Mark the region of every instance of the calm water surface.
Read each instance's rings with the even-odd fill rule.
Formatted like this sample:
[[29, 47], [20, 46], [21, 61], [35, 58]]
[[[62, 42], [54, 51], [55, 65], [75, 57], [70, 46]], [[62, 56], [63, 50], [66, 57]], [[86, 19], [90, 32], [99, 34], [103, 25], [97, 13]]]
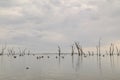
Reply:
[[[92, 56], [83, 57], [79, 57], [76, 55], [73, 56], [73, 57], [70, 55], [64, 55], [64, 57], [56, 58], [57, 55], [43, 55], [45, 57], [37, 59], [37, 56], [43, 56], [41, 55], [37, 55], [33, 56], [34, 55], [27, 56], [29, 55], [23, 56], [21, 57], [17, 55], [17, 56], [15, 59], [13, 56], [9, 56], [5, 55], [4, 56], [0, 56], [0, 80], [120, 80], [120, 56], [116, 56], [116, 55], [109, 57], [111, 56], [105, 56], [97, 57], [96, 55]], [[49, 56], [49, 58], [47, 57]]]

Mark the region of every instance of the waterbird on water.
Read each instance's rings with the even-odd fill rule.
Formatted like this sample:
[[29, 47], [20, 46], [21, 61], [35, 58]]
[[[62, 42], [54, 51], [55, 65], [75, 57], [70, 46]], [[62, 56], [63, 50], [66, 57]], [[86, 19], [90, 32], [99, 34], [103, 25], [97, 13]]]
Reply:
[[49, 55], [48, 58], [50, 58]]
[[16, 58], [16, 56], [13, 57]]
[[26, 69], [29, 69], [29, 67], [26, 67]]
[[104, 54], [103, 57], [105, 56]]
[[41, 57], [44, 58], [44, 56]]
[[56, 58], [58, 58], [57, 55]]
[[64, 56], [61, 57], [64, 58]]

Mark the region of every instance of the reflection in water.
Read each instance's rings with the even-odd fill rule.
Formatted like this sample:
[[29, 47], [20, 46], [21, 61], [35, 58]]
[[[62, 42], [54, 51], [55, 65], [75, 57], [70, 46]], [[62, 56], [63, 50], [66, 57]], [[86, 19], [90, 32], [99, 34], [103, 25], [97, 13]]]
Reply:
[[74, 56], [72, 56], [72, 67], [74, 70]]
[[75, 70], [78, 71], [80, 68], [80, 56], [78, 56], [77, 59], [76, 66]]
[[119, 66], [119, 56], [117, 56], [117, 66]]
[[114, 60], [114, 56], [110, 56], [110, 60], [111, 70], [114, 71], [114, 65], [115, 67]]
[[4, 71], [5, 65], [4, 67], [5, 61], [4, 60], [4, 56], [0, 56], [0, 72]]
[[100, 74], [102, 74], [102, 67], [101, 60], [101, 56], [98, 56], [98, 61]]
[[61, 62], [61, 57], [59, 55], [59, 66]]
[[77, 73], [78, 69], [79, 71], [82, 66], [83, 56], [76, 56], [76, 61], [75, 70]]
[[[6, 56], [0, 56], [0, 80], [36, 80], [72, 80], [108, 80], [119, 80], [119, 74], [118, 74], [120, 70], [119, 63], [120, 60], [119, 59], [120, 57], [118, 56], [104, 56], [106, 57], [98, 56], [88, 56], [84, 58], [84, 56], [80, 56], [76, 55], [73, 56], [69, 55], [64, 55], [65, 58], [61, 57], [57, 57], [56, 59], [56, 55], [50, 55], [50, 57], [48, 60], [47, 56], [44, 56], [44, 60], [43, 58], [39, 59], [36, 59], [36, 56], [27, 56], [19, 57], [15, 58]], [[29, 69], [26, 69], [26, 67], [29, 67]], [[60, 68], [58, 67], [59, 65], [60, 67]], [[117, 65], [118, 67], [115, 66]], [[4, 69], [5, 68], [7, 69]]]

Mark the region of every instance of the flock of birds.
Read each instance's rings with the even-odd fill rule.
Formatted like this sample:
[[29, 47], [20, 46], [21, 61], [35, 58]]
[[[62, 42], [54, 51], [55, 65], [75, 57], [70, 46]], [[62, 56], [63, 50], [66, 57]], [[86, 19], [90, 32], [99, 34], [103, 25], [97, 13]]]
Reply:
[[[44, 58], [44, 56], [38, 56], [35, 58], [40, 59]], [[55, 57], [56, 59], [60, 57], [60, 55], [59, 57], [57, 56]], [[64, 58], [64, 56], [61, 56], [61, 58], [65, 59]], [[47, 58], [50, 58], [50, 56], [47, 56]]]

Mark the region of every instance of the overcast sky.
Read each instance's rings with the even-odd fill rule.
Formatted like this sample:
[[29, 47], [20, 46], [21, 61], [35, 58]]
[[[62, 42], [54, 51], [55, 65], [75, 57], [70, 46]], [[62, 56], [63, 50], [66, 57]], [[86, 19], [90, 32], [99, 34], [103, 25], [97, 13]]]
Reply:
[[70, 46], [75, 42], [73, 41], [77, 41], [86, 48], [95, 47], [98, 43], [99, 37], [100, 39], [101, 36], [103, 45], [113, 41], [117, 43], [120, 39], [120, 0], [0, 0], [0, 44], [8, 43], [7, 44], [8, 46], [17, 47], [24, 47], [30, 49], [37, 50], [41, 52], [56, 52], [57, 50], [57, 46], [60, 45], [64, 52], [70, 51]]

